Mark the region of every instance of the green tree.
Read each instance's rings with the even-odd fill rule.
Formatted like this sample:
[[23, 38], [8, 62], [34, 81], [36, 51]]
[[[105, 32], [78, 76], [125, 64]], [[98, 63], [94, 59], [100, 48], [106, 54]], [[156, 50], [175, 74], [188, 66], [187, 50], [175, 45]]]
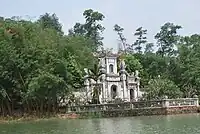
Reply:
[[[191, 94], [195, 94], [199, 95], [200, 91], [199, 86], [199, 78], [200, 80], [199, 71], [199, 67], [200, 63], [198, 59], [200, 58], [199, 52], [200, 50], [200, 35], [194, 35], [190, 36], [187, 36], [182, 38], [178, 46], [178, 58], [177, 58], [179, 74], [178, 72], [178, 77], [175, 78], [179, 81], [177, 83], [179, 84], [182, 89], [183, 91], [184, 89], [185, 96], [191, 96], [187, 94], [188, 88], [194, 93]], [[177, 75], [177, 72], [176, 73]]]
[[121, 27], [117, 24], [115, 24], [114, 27], [114, 31], [118, 33], [117, 34], [119, 37], [119, 39], [121, 43], [119, 44], [122, 44], [123, 48], [122, 49], [120, 45], [119, 50], [121, 52], [123, 52], [127, 53], [127, 48], [126, 39], [123, 34], [124, 28]]
[[[66, 95], [74, 89], [80, 87], [83, 83], [82, 69], [84, 65], [78, 63], [77, 57], [82, 55], [80, 51], [71, 51], [76, 49], [73, 46], [73, 49], [69, 50], [70, 46], [79, 44], [80, 42], [75, 43], [77, 38], [70, 37], [70, 40], [66, 37], [61, 35], [58, 31], [53, 28], [43, 27], [40, 23], [22, 20], [5, 19], [1, 23], [2, 25], [0, 29], [0, 59], [1, 57], [0, 64], [0, 94], [0, 100], [2, 105], [1, 109], [3, 115], [9, 114], [12, 115], [14, 110], [19, 107], [26, 112], [37, 112], [38, 114], [42, 114], [54, 112], [57, 112], [58, 108], [59, 98]], [[90, 41], [86, 41], [82, 43], [85, 45]], [[80, 55], [76, 56], [78, 52]]]
[[92, 9], [88, 9], [84, 11], [83, 15], [85, 19], [85, 23], [84, 24], [76, 23], [74, 27], [73, 28], [69, 30], [69, 35], [75, 36], [76, 35], [81, 35], [86, 37], [92, 40], [93, 41], [93, 45], [92, 47], [93, 51], [97, 51], [101, 46], [102, 48], [103, 43], [103, 41], [102, 43], [103, 37], [101, 35], [105, 28], [99, 23], [97, 22], [101, 22], [106, 17], [103, 14], [96, 11], [93, 11]]
[[57, 16], [55, 15], [57, 14], [52, 14], [52, 15], [48, 13], [44, 13], [46, 14], [40, 16], [40, 17], [37, 21], [41, 24], [42, 28], [46, 29], [45, 28], [55, 29], [59, 34], [63, 35], [64, 34], [62, 30], [62, 26], [59, 22], [59, 20]]
[[154, 44], [152, 43], [147, 43], [145, 49], [144, 53], [153, 53], [153, 52], [154, 48], [153, 50]]
[[169, 98], [175, 98], [182, 97], [182, 93], [179, 88], [179, 87], [174, 84], [174, 82], [167, 79], [161, 78], [155, 78], [157, 79], [153, 79], [149, 81], [149, 83], [145, 89], [146, 95], [145, 93], [145, 98], [149, 100], [154, 99], [161, 99], [165, 97], [166, 95]]
[[69, 31], [69, 35], [73, 36], [76, 35], [81, 36], [85, 36], [86, 33], [86, 29], [84, 28], [84, 24], [78, 23], [76, 23], [73, 28], [74, 29], [70, 29]]
[[138, 59], [135, 58], [134, 55], [129, 54], [125, 56], [126, 69], [128, 73], [131, 73], [136, 71], [137, 70], [141, 72], [143, 71], [143, 68], [141, 64]]
[[159, 48], [157, 52], [159, 54], [163, 56], [173, 56], [175, 53], [175, 46], [178, 40], [177, 30], [181, 29], [182, 27], [178, 25], [174, 25], [173, 23], [166, 22], [168, 23], [165, 23], [162, 27], [161, 25], [161, 29], [160, 32], [155, 35], [155, 39], [157, 39], [157, 43]]
[[65, 47], [65, 51], [67, 51], [71, 53], [79, 64], [80, 64], [81, 69], [93, 67], [93, 66], [95, 59], [94, 54], [93, 56], [92, 50], [93, 42], [89, 39], [86, 38], [82, 36], [67, 36], [63, 39], [63, 43], [66, 43]]
[[94, 64], [93, 68], [90, 68], [88, 72], [88, 79], [93, 80], [95, 81], [93, 90], [92, 94], [93, 98], [92, 99], [92, 103], [97, 104], [101, 103], [99, 101], [99, 96], [101, 92], [101, 88], [99, 84], [98, 86], [98, 80], [100, 80], [101, 76], [105, 73], [101, 71], [101, 69], [97, 63], [95, 64]]
[[135, 43], [133, 43], [132, 47], [135, 47], [135, 51], [138, 53], [142, 53], [142, 46], [141, 45], [146, 43], [148, 41], [146, 40], [147, 38], [145, 35], [147, 34], [147, 30], [142, 28], [143, 27], [138, 27], [140, 28], [136, 29], [136, 33], [133, 35], [137, 36], [137, 41], [136, 39]]

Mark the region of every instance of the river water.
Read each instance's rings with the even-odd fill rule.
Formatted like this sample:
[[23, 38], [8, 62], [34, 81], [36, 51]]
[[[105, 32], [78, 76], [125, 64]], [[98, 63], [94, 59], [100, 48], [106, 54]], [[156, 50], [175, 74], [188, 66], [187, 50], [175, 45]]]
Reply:
[[40, 121], [13, 123], [4, 124], [0, 124], [0, 134], [200, 134], [200, 114], [193, 114], [191, 115], [181, 115], [159, 116], [149, 116], [118, 118], [91, 119], [71, 120], [50, 120]]

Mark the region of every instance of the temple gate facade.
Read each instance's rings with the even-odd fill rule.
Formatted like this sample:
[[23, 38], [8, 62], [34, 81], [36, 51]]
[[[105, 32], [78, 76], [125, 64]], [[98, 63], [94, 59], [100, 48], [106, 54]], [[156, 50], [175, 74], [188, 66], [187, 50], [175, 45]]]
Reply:
[[104, 55], [100, 55], [98, 56], [99, 60], [99, 66], [101, 71], [104, 72], [99, 79], [97, 83], [93, 80], [89, 79], [85, 79], [85, 87], [87, 99], [90, 100], [92, 99], [92, 92], [95, 85], [96, 84], [98, 84], [100, 90], [100, 94], [99, 97], [100, 103], [106, 103], [110, 101], [112, 101], [118, 98], [122, 100], [127, 102], [132, 101], [137, 101], [140, 96], [141, 98], [140, 84], [140, 80], [139, 73], [136, 69], [136, 71], [131, 73], [132, 74], [127, 73], [126, 68], [125, 62], [123, 59], [119, 60], [119, 66], [121, 67], [118, 67], [118, 60], [119, 55], [117, 54], [109, 53], [111, 54]]

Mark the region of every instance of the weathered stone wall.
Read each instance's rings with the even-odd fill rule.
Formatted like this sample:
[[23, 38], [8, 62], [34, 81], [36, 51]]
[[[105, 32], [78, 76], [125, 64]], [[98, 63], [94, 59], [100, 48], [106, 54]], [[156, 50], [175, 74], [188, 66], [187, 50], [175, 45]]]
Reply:
[[169, 114], [178, 114], [193, 113], [197, 113], [198, 111], [198, 107], [196, 106], [185, 106], [183, 107], [171, 107], [166, 109], [166, 113]]
[[199, 110], [199, 103], [198, 98], [181, 98], [179, 99], [168, 99], [149, 101], [143, 101], [131, 102], [117, 103], [103, 104], [99, 104], [93, 105], [95, 104], [85, 105], [72, 106], [70, 107], [65, 107], [65, 111], [67, 108], [67, 112], [64, 113], [75, 113], [81, 117], [119, 117], [124, 116], [122, 117], [131, 116], [150, 115], [163, 115], [172, 114], [191, 113], [197, 113]]
[[159, 115], [163, 115], [176, 114], [193, 113], [197, 113], [198, 111], [198, 107], [194, 106], [189, 106], [187, 107], [182, 107], [164, 108], [141, 108], [137, 109], [123, 110], [115, 110], [105, 111], [87, 112], [76, 112], [80, 117], [81, 118], [92, 118], [97, 117], [95, 118], [101, 117], [105, 118], [112, 117], [123, 117], [138, 116], [142, 116]]

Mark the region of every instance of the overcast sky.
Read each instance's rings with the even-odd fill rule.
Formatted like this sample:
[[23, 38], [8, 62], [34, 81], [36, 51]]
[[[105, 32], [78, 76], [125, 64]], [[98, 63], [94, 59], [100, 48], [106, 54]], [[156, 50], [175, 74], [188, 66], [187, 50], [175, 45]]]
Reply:
[[1, 0], [0, 16], [8, 17], [15, 16], [26, 16], [37, 17], [45, 12], [54, 13], [58, 16], [65, 32], [75, 24], [75, 22], [85, 22], [82, 14], [85, 9], [91, 8], [100, 12], [104, 14], [106, 18], [103, 23], [104, 27], [106, 28], [104, 32], [104, 45], [107, 47], [111, 47], [116, 49], [118, 43], [116, 34], [113, 30], [113, 26], [117, 23], [125, 29], [124, 33], [128, 39], [128, 43], [132, 43], [135, 39], [133, 34], [137, 27], [142, 26], [149, 31], [147, 36], [150, 42], [154, 42], [153, 38], [155, 34], [159, 31], [161, 25], [162, 25], [166, 22], [172, 22], [180, 25], [184, 28], [180, 32], [181, 35], [189, 35], [195, 33], [200, 33], [200, 16], [198, 15], [200, 12], [200, 0]]

